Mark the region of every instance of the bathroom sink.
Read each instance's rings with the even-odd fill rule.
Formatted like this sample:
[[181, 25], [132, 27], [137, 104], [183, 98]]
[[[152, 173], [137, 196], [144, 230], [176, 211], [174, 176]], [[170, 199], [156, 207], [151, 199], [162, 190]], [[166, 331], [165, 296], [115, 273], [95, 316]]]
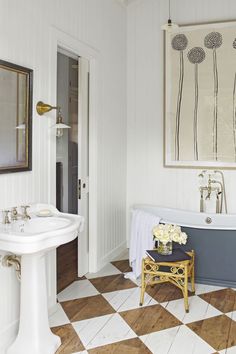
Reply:
[[18, 221], [12, 225], [12, 233], [16, 232], [16, 233], [21, 235], [22, 236], [30, 236], [43, 233], [54, 230], [56, 230], [64, 228], [69, 225], [71, 221], [70, 220], [63, 217], [47, 217], [43, 218], [35, 217], [30, 220], [24, 221]]
[[[15, 221], [8, 225], [0, 224], [0, 250], [16, 254], [21, 256], [21, 285], [20, 308], [20, 317], [18, 334], [14, 342], [6, 351], [7, 354], [55, 354], [61, 343], [61, 339], [52, 333], [49, 326], [48, 316], [47, 293], [47, 286], [45, 262], [45, 256], [50, 250], [55, 249], [59, 246], [74, 240], [83, 229], [83, 216], [61, 213], [54, 207], [46, 204], [47, 210], [50, 210], [52, 216], [46, 217], [41, 217], [37, 216], [37, 212], [33, 212], [33, 205], [31, 208], [31, 219]], [[37, 205], [35, 208], [40, 210], [41, 206]]]
[[19, 255], [35, 253], [41, 251], [45, 251], [71, 241], [78, 235], [78, 230], [82, 227], [83, 221], [82, 216], [60, 213], [50, 217], [41, 217], [33, 216], [30, 220], [22, 221], [24, 220], [19, 220], [7, 226], [2, 224], [0, 226], [0, 250], [10, 252]]

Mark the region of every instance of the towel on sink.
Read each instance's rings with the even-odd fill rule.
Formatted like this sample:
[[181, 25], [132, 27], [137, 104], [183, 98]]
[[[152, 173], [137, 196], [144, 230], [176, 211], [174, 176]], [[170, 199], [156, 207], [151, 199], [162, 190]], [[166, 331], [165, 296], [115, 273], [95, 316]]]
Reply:
[[146, 256], [146, 250], [153, 249], [154, 245], [152, 230], [154, 226], [158, 225], [160, 221], [160, 217], [143, 211], [138, 209], [132, 210], [131, 231], [131, 235], [129, 253], [129, 263], [132, 268], [132, 272], [126, 273], [125, 278], [133, 279], [137, 279], [141, 274], [142, 258]]

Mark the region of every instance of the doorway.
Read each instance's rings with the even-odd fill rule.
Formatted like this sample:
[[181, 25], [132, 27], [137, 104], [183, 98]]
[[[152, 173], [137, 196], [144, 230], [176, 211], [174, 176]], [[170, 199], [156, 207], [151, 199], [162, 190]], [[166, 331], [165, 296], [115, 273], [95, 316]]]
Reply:
[[[78, 279], [78, 275], [84, 275], [88, 270], [88, 184], [88, 143], [89, 139], [88, 128], [88, 91], [86, 85], [84, 85], [84, 59], [78, 57], [59, 48], [57, 56], [57, 106], [61, 107], [63, 122], [71, 128], [63, 129], [63, 136], [57, 137], [56, 148], [56, 203], [58, 210], [65, 213], [80, 214], [86, 217], [84, 231], [77, 239], [65, 245], [60, 246], [57, 250], [57, 292], [61, 291], [73, 282]], [[79, 264], [83, 264], [83, 270], [82, 268]], [[82, 245], [80, 238], [83, 238]], [[81, 245], [78, 249], [78, 243]]]

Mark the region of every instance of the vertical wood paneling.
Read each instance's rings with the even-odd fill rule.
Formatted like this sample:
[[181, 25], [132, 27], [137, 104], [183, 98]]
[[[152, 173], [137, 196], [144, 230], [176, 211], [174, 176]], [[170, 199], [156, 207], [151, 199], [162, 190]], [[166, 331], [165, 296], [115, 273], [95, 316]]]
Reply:
[[[166, 23], [168, 14], [168, 0], [137, 0], [128, 7], [128, 45], [128, 88], [127, 163], [127, 211], [134, 203], [146, 203], [199, 211], [198, 171], [191, 169], [169, 169], [163, 167], [163, 36], [160, 25]], [[173, 21], [181, 24], [190, 23], [236, 19], [236, 5], [234, 0], [172, 0], [172, 17]], [[236, 205], [235, 201], [236, 189], [235, 179], [236, 173], [234, 170], [225, 172], [229, 212], [236, 212]]]
[[[97, 230], [99, 250], [99, 259], [102, 259], [125, 240], [126, 170], [126, 9], [115, 0], [72, 0], [68, 2], [61, 0], [24, 0], [24, 4], [17, 0], [0, 0], [0, 58], [21, 65], [31, 67], [34, 71], [33, 107], [39, 99], [54, 104], [50, 101], [51, 97], [55, 97], [55, 93], [50, 92], [51, 83], [50, 66], [51, 53], [50, 30], [52, 26], [93, 47], [101, 54], [98, 65], [99, 77], [98, 85], [99, 97], [98, 147], [98, 178], [97, 182], [98, 192], [98, 211]], [[54, 172], [55, 166], [49, 166], [49, 152], [53, 137], [50, 127], [55, 119], [55, 111], [43, 117], [37, 116], [34, 108], [33, 115], [33, 172], [4, 175], [0, 175], [0, 209], [25, 203], [48, 202], [51, 172]], [[0, 282], [1, 286], [0, 303], [0, 344], [6, 329], [12, 325], [18, 319], [19, 309], [19, 287], [13, 271], [0, 267]]]

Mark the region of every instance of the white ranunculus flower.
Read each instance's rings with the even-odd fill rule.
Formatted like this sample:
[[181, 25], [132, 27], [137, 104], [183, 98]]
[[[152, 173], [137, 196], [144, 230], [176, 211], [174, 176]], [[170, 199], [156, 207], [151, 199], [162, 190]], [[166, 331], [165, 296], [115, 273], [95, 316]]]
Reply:
[[153, 233], [154, 239], [163, 243], [164, 244], [166, 244], [171, 241], [176, 242], [180, 244], [186, 244], [187, 240], [187, 234], [183, 232], [181, 232], [181, 230], [180, 226], [176, 225], [168, 224], [160, 224], [156, 226], [155, 226], [152, 231]]
[[172, 235], [171, 239], [172, 237], [172, 241], [177, 242], [179, 242], [180, 236], [179, 238], [179, 233], [175, 232], [173, 232]]

